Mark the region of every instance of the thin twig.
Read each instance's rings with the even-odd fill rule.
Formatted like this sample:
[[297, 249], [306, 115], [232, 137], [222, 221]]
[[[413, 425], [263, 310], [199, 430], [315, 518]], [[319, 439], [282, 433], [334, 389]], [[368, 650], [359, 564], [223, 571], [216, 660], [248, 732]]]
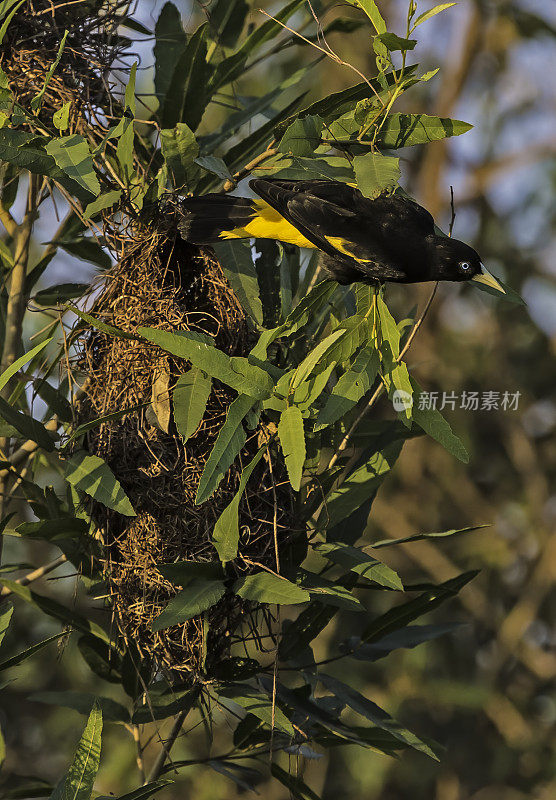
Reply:
[[162, 747], [148, 776], [144, 784], [150, 783], [158, 779], [164, 767], [164, 765], [177, 738], [187, 715], [188, 711], [182, 711], [175, 719], [170, 735], [166, 741], [162, 743]]
[[240, 170], [234, 174], [232, 179], [228, 179], [224, 184], [223, 189], [224, 192], [228, 192], [235, 188], [238, 182], [242, 179], [261, 163], [268, 158], [274, 155], [278, 152], [274, 145], [274, 140], [267, 148], [265, 151], [257, 156]]
[[345, 66], [352, 70], [365, 81], [374, 94], [378, 97], [378, 94], [367, 77], [360, 71], [356, 67], [340, 58], [327, 44], [325, 49], [305, 37], [297, 31], [283, 23], [265, 11], [259, 8], [259, 12], [271, 19], [282, 27], [308, 44], [331, 58], [333, 61], [341, 66]]
[[[67, 561], [67, 555], [62, 555], [53, 561], [38, 568], [24, 576], [14, 582], [24, 587], [25, 586], [39, 579], [52, 571]], [[12, 590], [7, 587], [3, 587], [0, 591], [0, 596], [6, 597], [12, 594]]]
[[[384, 384], [381, 383], [361, 411], [350, 427], [336, 451], [328, 463], [327, 470], [334, 466], [343, 452], [347, 447], [354, 432], [362, 420], [371, 409], [382, 394], [384, 390]], [[438, 282], [436, 282], [423, 311], [413, 328], [402, 350], [396, 360], [396, 363], [399, 363], [408, 350], [412, 343], [429, 310], [436, 293], [438, 286]]]

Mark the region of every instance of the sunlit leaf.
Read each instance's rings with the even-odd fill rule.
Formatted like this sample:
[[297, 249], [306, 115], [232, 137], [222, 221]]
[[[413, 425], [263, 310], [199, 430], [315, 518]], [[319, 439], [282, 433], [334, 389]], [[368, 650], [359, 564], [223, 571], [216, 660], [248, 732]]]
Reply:
[[238, 580], [234, 586], [234, 592], [244, 599], [259, 603], [280, 604], [285, 605], [303, 603], [310, 599], [309, 593], [297, 585], [282, 577], [266, 572], [259, 572]]
[[165, 609], [157, 616], [152, 624], [152, 630], [155, 631], [181, 624], [215, 605], [225, 593], [225, 587], [222, 581], [209, 581], [205, 579], [193, 579], [188, 585], [173, 598], [169, 602]]
[[100, 503], [126, 516], [135, 516], [135, 511], [123, 489], [107, 464], [100, 457], [83, 452], [75, 452], [67, 461], [65, 476], [66, 480], [76, 489], [84, 492]]

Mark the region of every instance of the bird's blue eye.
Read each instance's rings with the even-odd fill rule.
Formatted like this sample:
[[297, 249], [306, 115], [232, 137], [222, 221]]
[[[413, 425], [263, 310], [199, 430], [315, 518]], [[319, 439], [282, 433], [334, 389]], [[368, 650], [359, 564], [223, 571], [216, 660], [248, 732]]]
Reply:
[[465, 273], [471, 270], [471, 266], [470, 262], [466, 261], [463, 261], [459, 263], [459, 269], [463, 272]]

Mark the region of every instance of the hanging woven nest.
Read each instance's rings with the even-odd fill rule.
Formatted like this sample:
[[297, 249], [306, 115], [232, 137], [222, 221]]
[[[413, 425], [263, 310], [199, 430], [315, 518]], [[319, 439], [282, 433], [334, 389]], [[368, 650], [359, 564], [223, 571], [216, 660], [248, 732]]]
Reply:
[[53, 116], [65, 103], [69, 103], [68, 131], [89, 135], [100, 134], [103, 127], [98, 118], [104, 118], [105, 110], [113, 107], [112, 94], [117, 83], [110, 73], [116, 63], [125, 71], [127, 62], [130, 58], [129, 40], [118, 34], [118, 26], [130, 7], [127, 0], [118, 0], [112, 4], [102, 3], [102, 14], [96, 2], [77, 2], [70, 0], [53, 3], [49, 0], [28, 0], [15, 10], [0, 47], [0, 66], [7, 79], [7, 85], [16, 102], [25, 109], [32, 108], [32, 101], [40, 95], [40, 103], [34, 110], [34, 114], [21, 119], [19, 127], [40, 134], [44, 133], [42, 125], [51, 126]]
[[[237, 491], [242, 467], [276, 429], [262, 420], [249, 434], [244, 448], [209, 501], [194, 505], [199, 479], [235, 392], [215, 380], [202, 422], [185, 444], [175, 428], [172, 412], [172, 391], [178, 377], [191, 366], [146, 341], [116, 337], [78, 325], [79, 368], [88, 378], [79, 409], [79, 423], [145, 403], [145, 408], [90, 430], [84, 446], [109, 464], [138, 514], [130, 519], [95, 503], [91, 511], [104, 543], [103, 574], [108, 586], [108, 604], [121, 640], [136, 645], [142, 658], [152, 660], [154, 670], [165, 670], [191, 679], [210, 672], [242, 633], [234, 634], [241, 619], [249, 621], [254, 609], [230, 593], [201, 618], [154, 633], [150, 625], [180, 588], [163, 577], [157, 565], [185, 560], [203, 562], [218, 558], [211, 539], [216, 520]], [[96, 318], [130, 333], [145, 325], [170, 331], [196, 331], [210, 336], [217, 347], [229, 355], [246, 355], [253, 343], [246, 317], [213, 255], [182, 242], [168, 217], [154, 221], [131, 223], [118, 264], [106, 276], [103, 288], [88, 311]], [[239, 506], [240, 539], [239, 552], [231, 568], [237, 577], [259, 569], [261, 565], [276, 568], [276, 546], [284, 545], [292, 528], [292, 497], [283, 466], [272, 447], [256, 467]]]

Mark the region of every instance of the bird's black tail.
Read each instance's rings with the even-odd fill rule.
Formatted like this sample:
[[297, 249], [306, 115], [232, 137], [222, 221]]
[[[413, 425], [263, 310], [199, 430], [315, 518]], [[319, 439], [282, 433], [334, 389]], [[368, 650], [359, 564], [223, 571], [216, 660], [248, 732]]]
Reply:
[[222, 232], [231, 231], [242, 228], [256, 216], [254, 201], [244, 198], [214, 193], [196, 197], [188, 197], [183, 200], [178, 208], [178, 212], [181, 218], [178, 222], [178, 228], [183, 239], [193, 244], [208, 244], [218, 241], [221, 237]]

